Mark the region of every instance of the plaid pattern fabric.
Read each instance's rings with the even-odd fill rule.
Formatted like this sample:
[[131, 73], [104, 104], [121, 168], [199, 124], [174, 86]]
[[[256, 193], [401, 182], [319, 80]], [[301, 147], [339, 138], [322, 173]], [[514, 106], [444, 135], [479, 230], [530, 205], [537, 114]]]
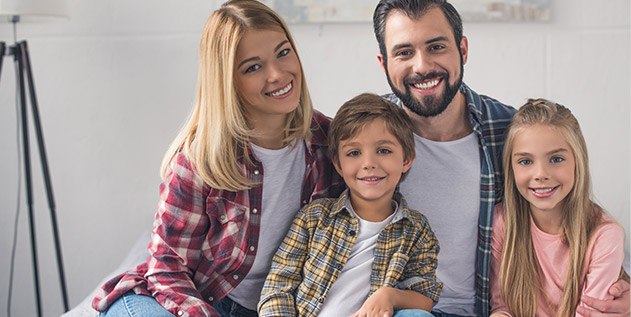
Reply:
[[[136, 293], [155, 297], [159, 303], [176, 316], [219, 316], [211, 305], [221, 300], [234, 289], [252, 266], [257, 251], [261, 214], [263, 184], [244, 191], [234, 192], [214, 189], [204, 183], [184, 154], [180, 153], [172, 160], [170, 170], [160, 188], [160, 197], [158, 209], [153, 226], [152, 240], [148, 246], [150, 255], [145, 263], [108, 281], [96, 295], [92, 304], [97, 311], [104, 311], [117, 299], [130, 290]], [[312, 138], [306, 142], [306, 165], [305, 178], [301, 192], [302, 206], [314, 199], [339, 195], [344, 184], [327, 157], [326, 136], [330, 119], [319, 113], [314, 113], [312, 124]], [[261, 163], [252, 155], [253, 166], [246, 166], [242, 155], [238, 163], [248, 177], [257, 182], [262, 182], [264, 173]], [[290, 195], [299, 195], [298, 188], [295, 193], [286, 193]]]
[[[515, 109], [487, 96], [479, 95], [463, 83], [459, 91], [465, 95], [469, 112], [469, 118], [471, 126], [478, 138], [481, 164], [479, 216], [478, 227], [478, 242], [476, 258], [476, 278], [475, 282], [476, 298], [476, 315], [485, 317], [489, 315], [490, 296], [489, 289], [489, 280], [493, 213], [494, 207], [503, 198], [503, 178], [502, 155], [504, 140], [504, 135], [516, 110]], [[401, 101], [393, 93], [383, 97], [402, 107]]]
[[[348, 259], [359, 232], [359, 222], [349, 211], [351, 207], [347, 189], [338, 199], [322, 199], [314, 201], [303, 208], [295, 219], [286, 237], [272, 260], [272, 267], [264, 285], [259, 304], [259, 316], [317, 316], [328, 293]], [[387, 225], [381, 233], [375, 246], [369, 294], [373, 293], [382, 286], [386, 286], [416, 291], [436, 301], [443, 285], [437, 281], [435, 273], [439, 245], [425, 217], [418, 212], [408, 208], [404, 199], [398, 194], [394, 195], [402, 212]]]

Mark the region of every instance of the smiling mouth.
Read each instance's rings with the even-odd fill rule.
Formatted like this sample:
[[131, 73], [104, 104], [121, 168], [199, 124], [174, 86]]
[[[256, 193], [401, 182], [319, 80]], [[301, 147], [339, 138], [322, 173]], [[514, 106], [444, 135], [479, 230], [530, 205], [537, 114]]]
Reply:
[[435, 87], [440, 83], [441, 79], [442, 78], [436, 78], [431, 80], [417, 83], [412, 84], [412, 86], [418, 89], [427, 90], [431, 89]]
[[367, 177], [357, 178], [361, 181], [370, 182], [377, 182], [385, 178], [385, 175], [384, 177], [374, 176], [369, 176], [371, 177]]
[[546, 198], [552, 195], [554, 191], [558, 188], [559, 188], [559, 185], [553, 187], [537, 188], [529, 188], [529, 189], [534, 196], [540, 198]]
[[287, 93], [291, 91], [293, 87], [293, 83], [291, 81], [288, 85], [280, 89], [267, 93], [266, 94], [266, 95], [274, 97], [280, 97], [287, 94]]

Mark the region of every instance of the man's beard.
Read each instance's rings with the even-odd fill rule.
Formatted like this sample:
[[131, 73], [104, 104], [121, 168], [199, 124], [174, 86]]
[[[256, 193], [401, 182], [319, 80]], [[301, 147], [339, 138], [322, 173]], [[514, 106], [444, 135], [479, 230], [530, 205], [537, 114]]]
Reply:
[[[450, 75], [446, 72], [433, 72], [423, 75], [417, 75], [405, 78], [403, 82], [405, 88], [405, 92], [401, 91], [396, 88], [391, 80], [389, 72], [386, 66], [386, 74], [388, 82], [394, 94], [402, 101], [403, 105], [418, 115], [424, 117], [431, 117], [436, 116], [442, 113], [452, 101], [461, 86], [463, 77], [463, 64], [461, 58], [460, 75], [456, 82], [452, 85], [449, 84], [450, 80]], [[444, 93], [440, 96], [423, 96], [421, 100], [417, 99], [412, 95], [410, 85], [416, 83], [432, 78], [441, 78], [446, 84]]]

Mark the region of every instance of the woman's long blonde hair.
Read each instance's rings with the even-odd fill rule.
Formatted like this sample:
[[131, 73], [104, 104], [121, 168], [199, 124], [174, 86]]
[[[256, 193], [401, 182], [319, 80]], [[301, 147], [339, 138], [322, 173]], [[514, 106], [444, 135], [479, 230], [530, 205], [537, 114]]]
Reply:
[[[246, 164], [251, 164], [248, 154], [249, 135], [253, 135], [244, 110], [244, 105], [235, 87], [235, 58], [238, 44], [247, 30], [269, 30], [284, 32], [297, 55], [296, 46], [284, 21], [272, 10], [258, 1], [246, 0], [233, 0], [225, 3], [209, 17], [206, 22], [200, 42], [197, 96], [194, 108], [187, 121], [167, 151], [162, 162], [161, 174], [163, 179], [167, 173], [171, 160], [181, 150], [192, 163], [202, 179], [213, 188], [234, 191], [248, 189], [255, 185], [237, 165], [237, 159], [242, 155]], [[312, 105], [304, 74], [301, 73], [300, 105], [288, 117], [285, 128], [284, 138], [285, 144], [297, 139], [310, 137], [310, 124], [312, 116]]]
[[557, 130], [565, 139], [572, 151], [575, 162], [573, 187], [563, 202], [563, 210], [562, 227], [565, 241], [569, 248], [568, 271], [562, 297], [556, 310], [558, 316], [574, 316], [581, 294], [585, 276], [584, 267], [584, 257], [590, 236], [602, 220], [602, 209], [591, 200], [591, 184], [586, 143], [577, 120], [566, 107], [544, 99], [530, 99], [515, 115], [507, 133], [503, 156], [503, 162], [505, 170], [505, 215], [505, 238], [499, 276], [501, 296], [515, 316], [534, 316], [538, 306], [551, 305], [543, 291], [541, 281], [542, 276], [531, 238], [531, 214], [529, 202], [519, 193], [515, 181], [511, 157], [515, 138], [523, 129], [537, 124], [549, 126]]

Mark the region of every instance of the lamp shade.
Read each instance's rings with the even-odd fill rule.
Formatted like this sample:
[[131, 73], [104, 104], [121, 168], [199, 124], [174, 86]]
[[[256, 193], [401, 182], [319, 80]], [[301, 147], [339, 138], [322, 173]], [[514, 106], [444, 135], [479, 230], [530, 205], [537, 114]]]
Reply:
[[68, 12], [66, 4], [64, 0], [0, 0], [0, 15], [4, 21], [14, 16], [19, 16], [20, 21], [27, 21], [56, 18], [68, 18]]

